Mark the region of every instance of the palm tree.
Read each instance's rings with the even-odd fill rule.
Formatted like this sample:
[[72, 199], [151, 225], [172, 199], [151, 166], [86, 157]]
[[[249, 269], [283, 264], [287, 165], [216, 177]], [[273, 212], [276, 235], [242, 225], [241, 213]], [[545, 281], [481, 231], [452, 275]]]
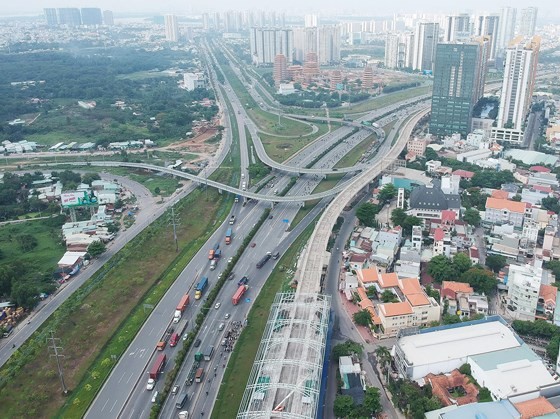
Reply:
[[374, 351], [378, 361], [380, 363], [382, 370], [386, 369], [387, 373], [387, 381], [388, 383], [389, 369], [389, 365], [391, 361], [391, 353], [389, 349], [385, 346], [378, 346]]

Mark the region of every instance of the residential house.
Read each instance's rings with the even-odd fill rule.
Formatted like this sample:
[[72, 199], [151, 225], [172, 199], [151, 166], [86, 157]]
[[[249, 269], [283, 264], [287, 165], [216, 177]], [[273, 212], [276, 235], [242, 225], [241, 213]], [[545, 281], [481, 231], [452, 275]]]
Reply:
[[512, 201], [504, 199], [499, 199], [488, 197], [486, 201], [486, 210], [484, 216], [484, 221], [491, 224], [511, 224], [518, 228], [522, 227], [525, 214], [528, 207], [528, 203], [522, 202]]
[[435, 173], [437, 169], [439, 169], [442, 165], [443, 164], [439, 161], [435, 160], [431, 160], [427, 162], [426, 161], [425, 167], [426, 165], [426, 171], [429, 173]]
[[366, 387], [365, 376], [362, 372], [359, 360], [356, 356], [352, 355], [353, 356], [341, 356], [339, 359], [339, 371], [342, 383], [341, 390], [342, 394], [351, 396], [355, 403], [362, 404], [364, 399]]
[[551, 317], [554, 315], [558, 291], [557, 287], [551, 285], [541, 284], [539, 292], [539, 296], [537, 304], [536, 312], [536, 316], [548, 320], [549, 316]]
[[527, 187], [523, 188], [521, 195], [521, 201], [529, 203], [535, 205], [540, 205], [543, 198], [547, 198], [552, 196], [552, 188], [549, 186], [535, 185], [531, 187]]
[[459, 217], [461, 203], [459, 194], [445, 194], [442, 190], [438, 181], [434, 180], [434, 185], [424, 185], [414, 188], [410, 194], [408, 214], [424, 219], [441, 219], [442, 211], [447, 210], [453, 210]]
[[454, 171], [453, 170], [452, 175], [459, 176], [461, 180], [471, 180], [475, 173], [475, 172], [465, 170], [461, 169], [458, 169]]
[[451, 248], [452, 250], [451, 241], [451, 235], [440, 228], [437, 228], [434, 233], [433, 237], [434, 237], [433, 250], [434, 256], [443, 255], [449, 258], [451, 255]]

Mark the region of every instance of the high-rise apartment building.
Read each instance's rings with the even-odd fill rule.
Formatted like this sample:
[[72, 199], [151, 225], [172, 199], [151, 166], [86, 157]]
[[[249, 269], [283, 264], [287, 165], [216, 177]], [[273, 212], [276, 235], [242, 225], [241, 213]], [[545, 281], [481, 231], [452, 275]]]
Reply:
[[303, 62], [307, 54], [312, 52], [317, 54], [318, 50], [318, 28], [314, 27], [304, 28], [300, 27], [293, 29], [294, 49], [294, 55], [293, 57], [295, 61]]
[[58, 23], [61, 25], [66, 25], [72, 27], [81, 26], [81, 16], [79, 8], [57, 8], [58, 18]]
[[414, 39], [414, 34], [390, 34], [387, 35], [385, 47], [385, 59], [384, 63], [386, 68], [391, 68], [402, 69], [412, 67], [412, 62]]
[[100, 8], [81, 8], [81, 16], [82, 24], [88, 26], [92, 26], [101, 25], [103, 22], [102, 13]]
[[422, 22], [417, 25], [414, 40], [413, 69], [415, 70], [432, 72], [434, 69], [434, 62], [436, 51], [436, 47], [439, 40], [439, 24], [432, 22]]
[[319, 23], [319, 18], [317, 14], [306, 14], [304, 18], [304, 25], [306, 28], [311, 27], [317, 27]]
[[273, 77], [276, 86], [279, 86], [282, 81], [286, 80], [288, 74], [287, 71], [287, 62], [286, 57], [282, 54], [277, 54], [274, 60]]
[[485, 54], [488, 42], [481, 42], [457, 43], [438, 43], [435, 64], [430, 129], [431, 133], [440, 136], [450, 135], [454, 133], [458, 133], [465, 137], [470, 131], [473, 107], [482, 96], [485, 76], [484, 72], [486, 59]]
[[373, 88], [373, 78], [374, 78], [372, 66], [366, 65], [363, 72], [362, 79], [362, 88], [366, 90]]
[[517, 9], [510, 7], [505, 7], [501, 9], [500, 20], [497, 43], [497, 55], [503, 58], [506, 49], [509, 43], [515, 36], [515, 30]]
[[109, 10], [105, 10], [104, 12], [103, 10], [103, 21], [104, 25], [109, 26], [113, 26], [114, 24], [114, 19], [113, 12]]
[[445, 27], [444, 42], [467, 41], [471, 36], [471, 19], [469, 14], [457, 14], [459, 15], [446, 16], [445, 23]]
[[44, 13], [47, 23], [48, 26], [53, 27], [58, 25], [58, 19], [57, 12], [56, 8], [44, 8]]
[[492, 130], [492, 134], [495, 139], [514, 142], [521, 142], [523, 134], [522, 129], [530, 107], [533, 93], [540, 45], [540, 37], [525, 38], [520, 36], [512, 41], [506, 51], [504, 73], [496, 128]]
[[529, 265], [520, 266], [520, 265], [511, 264], [509, 268], [508, 281], [508, 303], [515, 309], [510, 312], [516, 319], [523, 320], [534, 320], [538, 303], [543, 273], [542, 268]]
[[172, 42], [179, 42], [179, 34], [178, 21], [177, 16], [169, 14], [164, 16], [165, 34], [167, 41]]
[[480, 37], [484, 36], [488, 36], [490, 42], [489, 59], [494, 60], [496, 56], [497, 50], [497, 42], [499, 31], [499, 21], [500, 17], [497, 15], [492, 14], [488, 15], [480, 15], [475, 18], [474, 29], [474, 36]]
[[208, 13], [203, 13], [202, 16], [202, 22], [203, 30], [208, 31], [210, 28], [210, 17]]
[[533, 36], [535, 33], [536, 24], [538, 8], [534, 7], [527, 7], [529, 8], [522, 9], [519, 17], [518, 24], [517, 34], [522, 36], [529, 37]]
[[318, 53], [319, 63], [322, 65], [326, 65], [338, 62], [340, 61], [341, 34], [339, 25], [323, 25], [318, 28]]
[[250, 33], [250, 46], [252, 58], [255, 65], [260, 65], [273, 64], [276, 56], [280, 54], [285, 56], [288, 63], [292, 63], [293, 37], [292, 29], [257, 28], [251, 28]]
[[213, 15], [213, 22], [214, 30], [219, 30], [221, 25], [219, 12], [214, 12]]

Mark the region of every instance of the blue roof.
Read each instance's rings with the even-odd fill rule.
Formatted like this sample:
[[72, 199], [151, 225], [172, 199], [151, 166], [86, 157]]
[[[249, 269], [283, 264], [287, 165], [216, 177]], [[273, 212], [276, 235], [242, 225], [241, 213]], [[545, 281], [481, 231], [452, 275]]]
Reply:
[[441, 414], [441, 419], [493, 419], [497, 418], [504, 419], [518, 419], [522, 416], [520, 414], [509, 400], [500, 400], [502, 401], [483, 403], [474, 403], [461, 406], [454, 410]]
[[483, 371], [488, 371], [496, 369], [498, 365], [526, 359], [532, 362], [540, 359], [527, 344], [522, 344], [521, 346], [477, 355], [471, 356], [471, 359], [478, 364]]

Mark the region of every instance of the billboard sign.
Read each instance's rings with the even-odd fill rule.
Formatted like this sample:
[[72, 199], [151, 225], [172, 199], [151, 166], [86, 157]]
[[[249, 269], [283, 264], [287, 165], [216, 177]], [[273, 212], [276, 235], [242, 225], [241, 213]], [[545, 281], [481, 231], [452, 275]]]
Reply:
[[98, 202], [96, 197], [93, 194], [89, 195], [87, 191], [83, 191], [77, 192], [66, 192], [61, 194], [61, 203], [63, 208], [86, 206], [97, 205]]

